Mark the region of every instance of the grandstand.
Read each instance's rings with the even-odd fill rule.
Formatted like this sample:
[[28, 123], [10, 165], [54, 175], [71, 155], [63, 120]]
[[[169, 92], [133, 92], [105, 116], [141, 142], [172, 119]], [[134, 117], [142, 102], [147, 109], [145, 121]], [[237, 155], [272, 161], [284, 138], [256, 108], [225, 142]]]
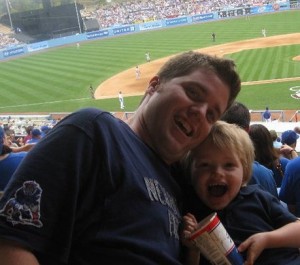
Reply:
[[[14, 26], [14, 37], [20, 41], [26, 43], [32, 43], [57, 37], [73, 35], [77, 33], [81, 33], [81, 29], [83, 28], [83, 22], [79, 10], [83, 8], [83, 6], [79, 4], [74, 5], [74, 3], [68, 4], [63, 4], [59, 6], [52, 6], [52, 2], [49, 0], [45, 0], [43, 3], [43, 8], [22, 11], [5, 14], [0, 18], [0, 23], [7, 27]], [[38, 3], [36, 7], [39, 7]]]

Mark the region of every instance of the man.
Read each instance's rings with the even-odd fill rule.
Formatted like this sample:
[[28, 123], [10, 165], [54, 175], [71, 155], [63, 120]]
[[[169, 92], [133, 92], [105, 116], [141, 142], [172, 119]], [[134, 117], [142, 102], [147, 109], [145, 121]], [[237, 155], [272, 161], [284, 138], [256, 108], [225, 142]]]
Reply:
[[291, 160], [299, 156], [298, 155], [296, 151], [297, 141], [299, 137], [299, 135], [293, 130], [287, 130], [283, 132], [281, 136], [281, 141], [283, 145], [281, 152], [284, 157]]
[[136, 80], [140, 79], [141, 73], [139, 66], [136, 66], [135, 70]]
[[124, 104], [124, 100], [123, 95], [121, 91], [120, 90], [118, 96], [120, 104], [120, 108], [123, 110], [125, 108]]
[[42, 134], [40, 130], [36, 128], [32, 130], [31, 133], [32, 138], [26, 142], [28, 143], [26, 144], [35, 144], [39, 142], [42, 137]]
[[52, 129], [48, 126], [46, 125], [42, 125], [44, 126], [41, 126], [41, 136], [42, 138], [46, 136], [45, 135]]
[[216, 36], [216, 35], [213, 31], [212, 36], [212, 41], [215, 42]]
[[92, 85], [92, 83], [89, 88], [90, 88], [90, 94], [92, 99], [95, 99], [95, 91]]
[[68, 264], [120, 264], [124, 265], [139, 264], [148, 265], [163, 264], [176, 265], [180, 264], [180, 247], [178, 229], [181, 214], [179, 207], [181, 196], [180, 187], [171, 174], [171, 164], [181, 159], [188, 151], [206, 138], [213, 124], [230, 105], [240, 90], [240, 80], [232, 61], [209, 56], [194, 52], [188, 52], [179, 55], [168, 61], [150, 81], [144, 97], [134, 116], [126, 124], [108, 113], [95, 109], [86, 109], [76, 112], [65, 118], [50, 131], [31, 151], [18, 170], [0, 202], [0, 237], [3, 241], [0, 245], [0, 262], [7, 265]]
[[262, 115], [263, 116], [263, 120], [266, 122], [271, 122], [272, 121], [271, 116], [271, 112], [270, 112], [268, 107], [266, 107], [266, 108]]
[[145, 52], [146, 61], [149, 62], [151, 61], [150, 54], [148, 51], [146, 54]]

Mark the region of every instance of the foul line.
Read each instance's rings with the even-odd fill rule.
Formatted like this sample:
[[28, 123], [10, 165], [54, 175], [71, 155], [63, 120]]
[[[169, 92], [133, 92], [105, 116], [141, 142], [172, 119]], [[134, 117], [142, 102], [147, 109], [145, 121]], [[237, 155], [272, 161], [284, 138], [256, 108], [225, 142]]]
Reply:
[[275, 83], [292, 81], [296, 81], [300, 80], [300, 77], [293, 77], [289, 78], [276, 79], [266, 80], [251, 81], [247, 82], [242, 82], [242, 85], [251, 85], [260, 84]]
[[0, 110], [1, 109], [7, 108], [20, 107], [35, 106], [45, 104], [52, 104], [65, 102], [76, 101], [85, 100], [92, 99], [88, 97], [86, 98], [72, 99], [56, 101], [46, 102], [37, 103], [27, 104], [14, 105], [8, 106], [0, 106]]

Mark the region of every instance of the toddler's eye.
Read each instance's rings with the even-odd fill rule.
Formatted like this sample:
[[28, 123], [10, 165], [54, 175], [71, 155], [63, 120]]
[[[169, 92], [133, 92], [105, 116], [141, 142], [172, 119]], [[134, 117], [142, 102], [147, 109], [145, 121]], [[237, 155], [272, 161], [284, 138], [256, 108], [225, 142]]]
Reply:
[[197, 168], [201, 168], [200, 167], [202, 168], [207, 167], [210, 165], [206, 162], [201, 162], [203, 163], [199, 163], [197, 164]]
[[232, 163], [226, 163], [225, 166], [227, 168], [233, 168], [234, 166], [234, 164]]

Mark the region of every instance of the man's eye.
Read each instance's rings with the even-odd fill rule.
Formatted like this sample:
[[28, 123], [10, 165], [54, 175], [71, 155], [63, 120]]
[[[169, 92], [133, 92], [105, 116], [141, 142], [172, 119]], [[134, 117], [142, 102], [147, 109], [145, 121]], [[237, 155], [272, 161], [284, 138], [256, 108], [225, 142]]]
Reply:
[[208, 111], [206, 116], [208, 121], [211, 123], [213, 123], [217, 121], [217, 119], [218, 119], [213, 111]]
[[190, 99], [194, 100], [195, 101], [203, 100], [201, 99], [203, 98], [198, 88], [191, 87], [187, 87], [189, 88], [186, 88], [186, 93]]

